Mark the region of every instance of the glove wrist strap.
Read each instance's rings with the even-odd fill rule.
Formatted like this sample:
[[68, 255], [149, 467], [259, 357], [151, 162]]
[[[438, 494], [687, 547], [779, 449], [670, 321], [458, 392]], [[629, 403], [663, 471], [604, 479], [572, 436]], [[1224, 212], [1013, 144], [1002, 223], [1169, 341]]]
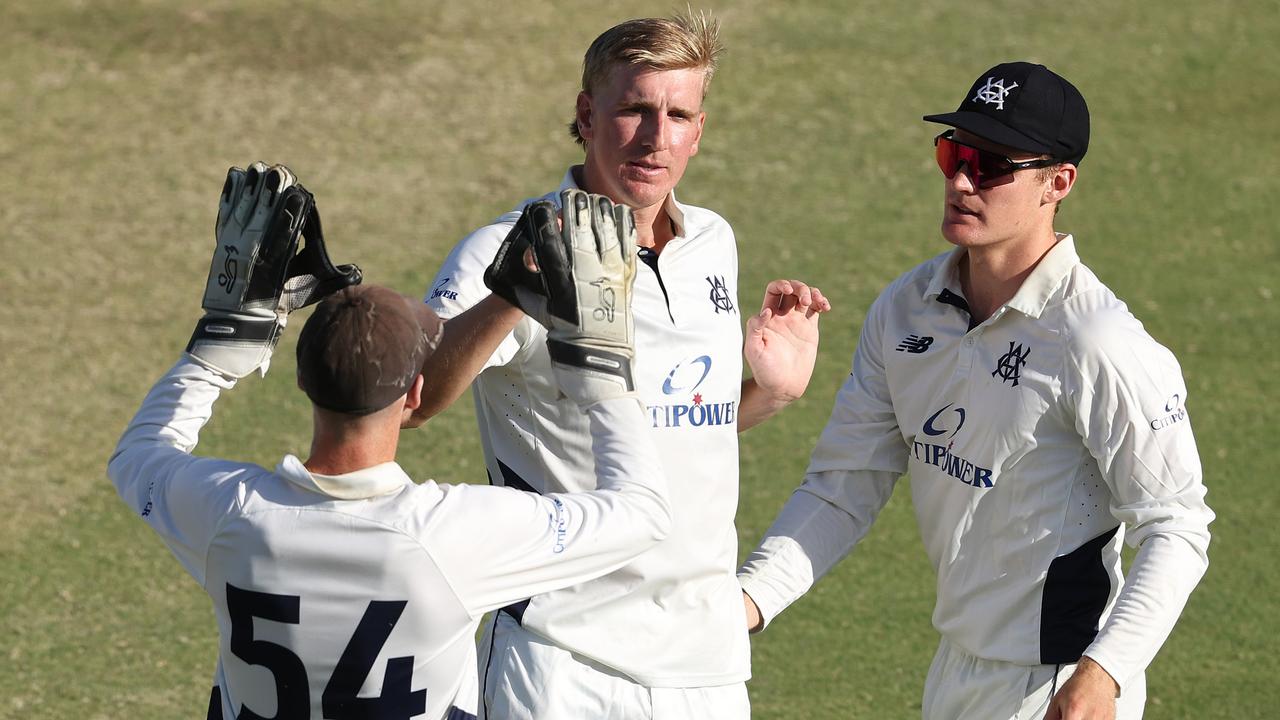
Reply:
[[247, 343], [259, 344], [273, 343], [279, 332], [279, 324], [276, 318], [259, 318], [237, 317], [219, 314], [213, 316], [207, 315], [199, 320], [186, 349], [190, 353], [198, 341], [209, 340], [224, 342]]
[[242, 378], [255, 371], [265, 374], [270, 358], [283, 330], [283, 323], [279, 317], [259, 318], [218, 314], [204, 316], [199, 320], [185, 351], [206, 367], [233, 378]]
[[552, 363], [578, 368], [601, 375], [611, 376], [622, 382], [626, 392], [635, 391], [630, 358], [625, 355], [595, 348], [586, 347], [548, 338], [547, 347]]

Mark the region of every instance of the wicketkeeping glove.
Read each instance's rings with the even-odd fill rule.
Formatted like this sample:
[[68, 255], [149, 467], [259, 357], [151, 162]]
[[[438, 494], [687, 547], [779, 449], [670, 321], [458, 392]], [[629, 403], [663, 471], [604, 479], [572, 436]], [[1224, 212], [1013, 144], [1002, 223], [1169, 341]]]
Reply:
[[492, 264], [486, 269], [483, 278], [487, 287], [512, 305], [519, 308], [545, 327], [550, 327], [550, 319], [547, 308], [546, 289], [541, 273], [528, 267], [527, 262], [533, 258], [534, 239], [540, 236], [559, 238], [560, 232], [556, 208], [551, 201], [538, 201], [527, 206], [499, 247]]
[[[196, 327], [186, 351], [203, 365], [230, 377], [241, 378], [257, 370], [265, 376], [273, 351], [290, 312], [316, 302], [334, 291], [361, 282], [361, 271], [356, 265], [333, 266], [325, 248], [319, 215], [312, 194], [305, 189], [287, 167], [256, 162], [247, 171], [233, 167], [228, 172], [220, 200], [215, 230], [217, 242], [201, 306], [207, 311]], [[298, 252], [299, 238], [305, 238], [304, 248]]]
[[[563, 222], [557, 227], [554, 204], [544, 200], [529, 206], [501, 248], [485, 279], [489, 287], [548, 328], [547, 344], [557, 381], [563, 393], [584, 407], [602, 400], [634, 393], [632, 365], [635, 356], [631, 296], [635, 274], [636, 228], [631, 209], [601, 196], [568, 189], [560, 194]], [[526, 267], [524, 249], [531, 249], [536, 271]]]

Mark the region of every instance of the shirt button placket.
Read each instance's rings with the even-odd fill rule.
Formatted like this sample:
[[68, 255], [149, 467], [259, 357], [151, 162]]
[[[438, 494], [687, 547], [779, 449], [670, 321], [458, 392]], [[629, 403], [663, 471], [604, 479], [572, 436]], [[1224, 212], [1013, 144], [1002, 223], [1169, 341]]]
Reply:
[[966, 335], [962, 342], [960, 357], [961, 359], [960, 367], [957, 368], [959, 374], [969, 375], [969, 371], [974, 365], [974, 359], [979, 345], [978, 340], [982, 330], [976, 329]]

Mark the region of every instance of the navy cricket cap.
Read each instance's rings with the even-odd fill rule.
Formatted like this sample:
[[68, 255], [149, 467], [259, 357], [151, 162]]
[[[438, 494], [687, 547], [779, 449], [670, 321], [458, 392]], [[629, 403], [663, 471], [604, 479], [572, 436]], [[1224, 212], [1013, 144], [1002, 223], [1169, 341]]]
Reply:
[[434, 311], [422, 302], [384, 287], [364, 284], [342, 289], [322, 300], [304, 326], [297, 345], [298, 382], [315, 405], [331, 411], [354, 415], [365, 415], [384, 408], [406, 393], [427, 359], [437, 347], [443, 332], [443, 324]]
[[925, 116], [923, 120], [953, 126], [995, 143], [1024, 151], [1048, 155], [1055, 160], [1078, 165], [1087, 151], [1089, 139], [1089, 112], [1083, 96], [1071, 83], [1042, 65], [1023, 62], [1012, 62], [997, 65], [981, 75], [975, 82], [955, 112]]

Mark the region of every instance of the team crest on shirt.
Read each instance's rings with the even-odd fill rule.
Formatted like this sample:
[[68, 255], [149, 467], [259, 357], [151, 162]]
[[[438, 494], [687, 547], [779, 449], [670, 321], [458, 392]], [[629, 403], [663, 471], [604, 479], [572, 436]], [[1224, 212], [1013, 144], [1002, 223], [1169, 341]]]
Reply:
[[723, 276], [712, 275], [705, 278], [711, 287], [709, 297], [718, 315], [722, 310], [726, 313], [731, 313], [735, 312], [735, 307], [732, 302], [731, 297], [724, 280]]
[[710, 402], [699, 389], [710, 374], [713, 362], [710, 356], [702, 355], [681, 361], [670, 370], [661, 386], [662, 394], [671, 398], [674, 402], [648, 406], [653, 428], [697, 427], [729, 425], [736, 423], [737, 401]]
[[1009, 345], [1009, 351], [998, 359], [996, 368], [990, 373], [994, 377], [999, 377], [1003, 383], [1011, 382], [1013, 387], [1019, 386], [1020, 368], [1025, 365], [1031, 349], [1010, 340]]

